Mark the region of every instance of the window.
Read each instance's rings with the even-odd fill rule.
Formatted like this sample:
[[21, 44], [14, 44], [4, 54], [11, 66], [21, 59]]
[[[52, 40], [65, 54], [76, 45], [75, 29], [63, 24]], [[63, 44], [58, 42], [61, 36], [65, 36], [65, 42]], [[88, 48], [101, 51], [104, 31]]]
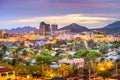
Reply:
[[2, 78], [3, 77], [7, 76], [7, 74], [5, 73], [1, 73]]
[[13, 72], [8, 72], [8, 75], [13, 75]]

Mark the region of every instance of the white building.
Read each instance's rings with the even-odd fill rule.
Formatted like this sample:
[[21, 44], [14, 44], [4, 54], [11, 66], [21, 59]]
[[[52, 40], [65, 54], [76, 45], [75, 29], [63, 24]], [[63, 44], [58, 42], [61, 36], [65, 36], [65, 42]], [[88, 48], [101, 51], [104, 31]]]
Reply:
[[78, 66], [76, 67], [79, 68], [84, 67], [84, 59], [82, 58], [77, 58], [71, 59], [65, 58], [63, 59], [58, 61], [59, 64], [65, 63], [69, 63], [72, 67], [74, 64]]
[[110, 52], [106, 55], [109, 57], [105, 58], [110, 61], [110, 60], [115, 61], [120, 58], [120, 56], [116, 53], [118, 52]]

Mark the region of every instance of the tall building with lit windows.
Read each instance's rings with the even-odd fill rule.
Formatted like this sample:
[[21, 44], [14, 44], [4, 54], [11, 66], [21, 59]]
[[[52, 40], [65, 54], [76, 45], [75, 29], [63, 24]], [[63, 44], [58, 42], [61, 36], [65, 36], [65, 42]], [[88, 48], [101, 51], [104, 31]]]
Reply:
[[55, 33], [54, 32], [58, 29], [58, 25], [56, 24], [51, 24], [51, 28], [50, 26], [51, 30], [51, 35]]
[[50, 25], [51, 24], [46, 24], [45, 22], [41, 22], [39, 28], [40, 34], [41, 36], [50, 35], [51, 34]]

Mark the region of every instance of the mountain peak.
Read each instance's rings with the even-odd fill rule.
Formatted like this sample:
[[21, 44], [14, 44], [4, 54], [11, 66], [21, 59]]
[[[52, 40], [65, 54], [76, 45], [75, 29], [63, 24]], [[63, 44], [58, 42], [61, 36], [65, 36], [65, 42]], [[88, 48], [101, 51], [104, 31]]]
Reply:
[[79, 25], [75, 23], [73, 23], [69, 25], [59, 29], [60, 30], [71, 30], [71, 32], [79, 33], [80, 32], [89, 31], [89, 29], [83, 26]]
[[74, 26], [75, 25], [79, 25], [75, 23], [70, 24], [73, 25]]

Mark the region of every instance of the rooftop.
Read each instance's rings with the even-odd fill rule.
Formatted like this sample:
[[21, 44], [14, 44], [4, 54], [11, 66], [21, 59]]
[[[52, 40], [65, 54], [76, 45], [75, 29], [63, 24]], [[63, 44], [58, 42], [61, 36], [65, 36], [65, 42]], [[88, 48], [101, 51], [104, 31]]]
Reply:
[[7, 67], [1, 66], [0, 67], [0, 73], [12, 71], [14, 70]]

